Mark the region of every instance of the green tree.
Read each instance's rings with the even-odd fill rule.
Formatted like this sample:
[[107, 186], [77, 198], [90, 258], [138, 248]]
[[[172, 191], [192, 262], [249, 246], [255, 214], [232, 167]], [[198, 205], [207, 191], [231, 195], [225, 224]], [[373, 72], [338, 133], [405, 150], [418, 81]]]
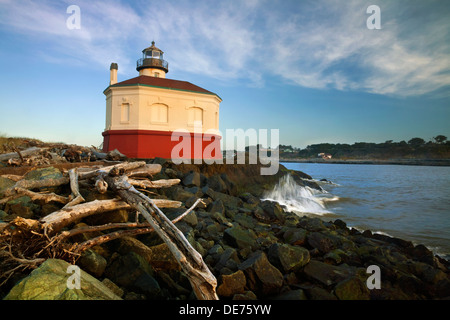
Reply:
[[412, 138], [412, 139], [408, 141], [408, 144], [413, 147], [417, 147], [421, 146], [425, 144], [425, 140], [421, 138], [415, 137], [417, 138]]
[[443, 135], [439, 135], [433, 138], [434, 139], [436, 143], [440, 144], [444, 144], [447, 140], [447, 137]]

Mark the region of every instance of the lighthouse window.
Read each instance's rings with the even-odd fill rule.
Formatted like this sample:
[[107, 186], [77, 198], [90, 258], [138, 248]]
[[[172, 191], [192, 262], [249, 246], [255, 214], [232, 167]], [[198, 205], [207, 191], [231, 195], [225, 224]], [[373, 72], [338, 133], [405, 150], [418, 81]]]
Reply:
[[124, 123], [128, 123], [130, 120], [130, 108], [129, 103], [123, 103], [121, 107], [121, 122]]
[[153, 58], [159, 58], [160, 57], [160, 53], [156, 51], [151, 52], [153, 53]]
[[199, 122], [203, 123], [203, 111], [201, 108], [195, 107], [193, 107], [189, 109], [188, 116], [188, 123], [191, 127], [192, 126], [196, 123], [194, 122]]
[[168, 108], [166, 105], [162, 104], [155, 104], [151, 106], [150, 107], [150, 122], [153, 123], [167, 123], [168, 121]]

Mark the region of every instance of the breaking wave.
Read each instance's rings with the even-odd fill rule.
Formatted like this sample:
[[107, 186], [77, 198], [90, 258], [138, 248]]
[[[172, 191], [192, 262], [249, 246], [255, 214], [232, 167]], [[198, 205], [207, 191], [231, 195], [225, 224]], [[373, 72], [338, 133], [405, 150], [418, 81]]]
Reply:
[[334, 213], [326, 209], [325, 203], [329, 201], [337, 201], [339, 198], [322, 189], [321, 191], [307, 186], [301, 186], [295, 182], [295, 181], [290, 174], [283, 176], [273, 190], [264, 194], [264, 200], [268, 200], [276, 202], [286, 207], [286, 210], [299, 214], [312, 214], [319, 215], [332, 214]]

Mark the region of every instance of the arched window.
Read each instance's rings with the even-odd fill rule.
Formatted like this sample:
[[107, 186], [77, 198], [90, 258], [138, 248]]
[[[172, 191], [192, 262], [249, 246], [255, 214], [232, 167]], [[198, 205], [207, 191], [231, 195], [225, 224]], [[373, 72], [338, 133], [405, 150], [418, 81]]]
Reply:
[[203, 111], [201, 108], [195, 107], [193, 107], [188, 110], [188, 125], [193, 126], [195, 122], [201, 122], [203, 125]]
[[123, 103], [121, 106], [121, 117], [120, 119], [121, 123], [128, 123], [130, 120], [130, 104], [128, 103]]
[[154, 104], [150, 106], [150, 122], [153, 123], [168, 123], [168, 106], [163, 104]]

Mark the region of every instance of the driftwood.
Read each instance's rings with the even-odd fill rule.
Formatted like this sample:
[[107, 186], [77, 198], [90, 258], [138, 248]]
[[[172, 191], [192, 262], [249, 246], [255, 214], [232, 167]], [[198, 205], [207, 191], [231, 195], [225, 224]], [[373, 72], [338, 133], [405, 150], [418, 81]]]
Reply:
[[154, 181], [144, 180], [140, 180], [128, 179], [128, 181], [131, 185], [143, 188], [167, 188], [180, 183], [180, 179], [174, 179], [158, 180]]
[[[46, 229], [48, 233], [57, 233], [63, 228], [76, 221], [91, 215], [123, 209], [132, 209], [130, 205], [123, 201], [116, 199], [112, 199], [110, 200], [97, 200], [61, 209], [50, 214], [40, 219], [42, 226]], [[163, 199], [155, 199], [154, 201], [160, 208], [177, 208], [181, 206], [181, 202]]]
[[10, 189], [7, 193], [5, 198], [0, 200], [0, 204], [2, 204], [17, 198], [24, 196], [29, 196], [33, 200], [41, 200], [46, 203], [53, 202], [58, 202], [64, 204], [68, 203], [69, 199], [66, 197], [61, 196], [54, 193], [38, 193], [19, 187], [15, 187], [14, 189]]
[[15, 152], [3, 154], [0, 154], [0, 161], [6, 161], [10, 159], [21, 159], [21, 161], [23, 161], [23, 157], [27, 157], [39, 154], [48, 148], [44, 148], [32, 147], [25, 150], [23, 150], [19, 152]]
[[[90, 239], [80, 244], [75, 250], [75, 252], [80, 253], [92, 247], [93, 246], [98, 245], [111, 240], [126, 236], [134, 236], [140, 234], [150, 233], [154, 230], [149, 223], [139, 223], [113, 223], [100, 226], [91, 227], [87, 227], [75, 229], [68, 232], [62, 232], [60, 236], [67, 237], [71, 237], [77, 234], [82, 233], [90, 232], [101, 231], [118, 228], [137, 228], [139, 229], [122, 230], [104, 235], [102, 235], [92, 239]], [[201, 200], [202, 199], [198, 199], [189, 209], [179, 216], [172, 220], [172, 224], [178, 222], [194, 209]], [[158, 202], [154, 199], [154, 201], [157, 206]]]
[[76, 169], [69, 170], [70, 185], [72, 193], [71, 196], [74, 199], [65, 205], [65, 208], [73, 206], [85, 201], [85, 200], [81, 195], [79, 191], [78, 178], [78, 174], [76, 170]]
[[[17, 218], [0, 229], [0, 259], [4, 259], [9, 269], [5, 271], [3, 277], [8, 278], [18, 269], [35, 268], [47, 258], [60, 258], [74, 263], [84, 251], [94, 246], [122, 237], [147, 233], [155, 231], [167, 245], [187, 276], [198, 299], [218, 299], [216, 292], [217, 281], [204, 262], [201, 256], [191, 245], [182, 233], [174, 224], [194, 209], [202, 199], [199, 199], [187, 210], [171, 222], [159, 208], [179, 208], [182, 202], [164, 199], [151, 199], [134, 187], [143, 188], [146, 193], [153, 194], [145, 189], [166, 188], [180, 183], [179, 179], [158, 180], [152, 181], [147, 179], [161, 171], [161, 165], [142, 162], [124, 162], [119, 164], [104, 167], [71, 169], [58, 179], [26, 180], [14, 177], [15, 185], [6, 191], [4, 199], [0, 199], [0, 204], [25, 194], [33, 200], [62, 203], [65, 207], [37, 220]], [[146, 222], [138, 222], [110, 223], [71, 229], [70, 227], [82, 219], [92, 215], [121, 209], [133, 211], [142, 215]], [[108, 189], [121, 198], [85, 202], [79, 188], [81, 184], [105, 194]], [[67, 196], [38, 192], [38, 189], [65, 185], [70, 184], [71, 194]], [[74, 243], [69, 240], [79, 234], [88, 234], [116, 230], [93, 238], [81, 243]]]
[[157, 234], [162, 238], [188, 277], [198, 299], [203, 300], [217, 300], [218, 298], [215, 290], [217, 285], [217, 280], [205, 264], [201, 256], [191, 245], [180, 230], [173, 224], [155, 204], [154, 201], [135, 189], [123, 176], [114, 177], [115, 173], [112, 169], [109, 175], [104, 178], [114, 191], [125, 201], [142, 214], [144, 218], [148, 221]]

